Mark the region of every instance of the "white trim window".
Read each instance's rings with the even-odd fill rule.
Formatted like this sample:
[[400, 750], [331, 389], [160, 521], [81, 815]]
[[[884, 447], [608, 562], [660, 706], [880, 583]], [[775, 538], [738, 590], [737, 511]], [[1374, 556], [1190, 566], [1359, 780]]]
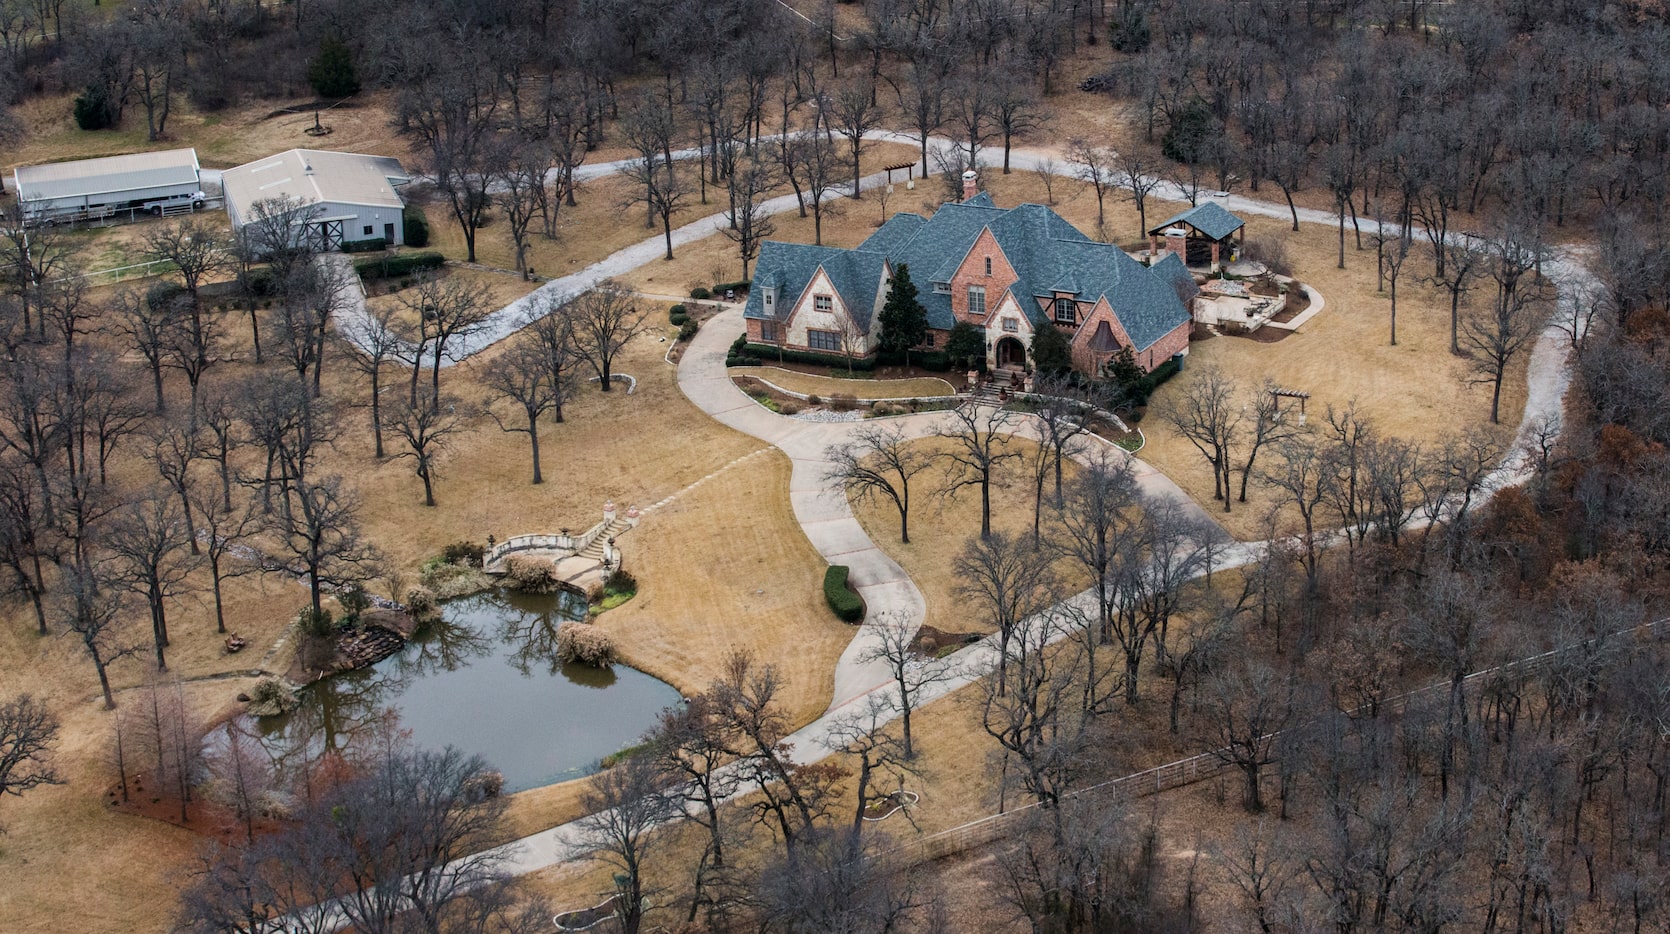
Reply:
[[760, 330], [761, 340], [768, 342], [776, 342], [778, 339], [776, 321], [761, 321]]
[[832, 296], [819, 294], [814, 296], [814, 310], [821, 313], [832, 313], [833, 309], [833, 301]]
[[807, 345], [811, 350], [837, 353], [842, 352], [841, 339], [840, 334], [835, 331], [808, 329], [807, 334]]
[[968, 286], [967, 293], [968, 314], [976, 317], [983, 317], [987, 314], [986, 297], [986, 291], [984, 286]]
[[1054, 303], [1054, 313], [1055, 321], [1060, 324], [1073, 325], [1077, 324], [1077, 304], [1072, 298], [1057, 297]]
[[1018, 333], [1019, 329], [1019, 324], [1018, 320], [1008, 317], [1002, 318], [1002, 330], [1006, 333]]

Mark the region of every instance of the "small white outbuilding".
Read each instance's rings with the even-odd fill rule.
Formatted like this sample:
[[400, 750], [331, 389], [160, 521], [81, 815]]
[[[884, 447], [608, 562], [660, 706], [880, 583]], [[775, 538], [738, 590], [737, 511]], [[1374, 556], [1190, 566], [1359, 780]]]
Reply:
[[13, 185], [25, 220], [30, 223], [93, 220], [144, 212], [156, 215], [186, 213], [202, 206], [206, 195], [200, 190], [199, 163], [194, 149], [187, 148], [20, 167], [14, 170]]
[[305, 209], [289, 212], [298, 228], [293, 235], [296, 242], [308, 241], [314, 249], [325, 251], [341, 249], [344, 243], [382, 239], [389, 247], [405, 243], [402, 219], [404, 204], [396, 188], [410, 180], [397, 158], [320, 150], [293, 149], [225, 171], [222, 175], [223, 198], [235, 234], [262, 214], [261, 202], [289, 202]]

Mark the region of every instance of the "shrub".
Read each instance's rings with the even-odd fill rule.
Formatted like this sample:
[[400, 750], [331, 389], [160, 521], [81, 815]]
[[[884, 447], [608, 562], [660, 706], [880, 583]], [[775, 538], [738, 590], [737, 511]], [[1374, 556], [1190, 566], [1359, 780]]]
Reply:
[[682, 323], [678, 336], [678, 341], [689, 341], [698, 333], [699, 326], [695, 320], [687, 320]]
[[357, 623], [362, 613], [372, 605], [370, 594], [361, 586], [354, 585], [347, 588], [337, 595], [338, 602], [345, 612], [344, 623]]
[[688, 315], [688, 307], [681, 303], [672, 305], [669, 309], [669, 316], [681, 314]]
[[528, 593], [543, 594], [554, 593], [561, 589], [561, 583], [555, 572], [555, 567], [550, 561], [517, 557], [510, 557], [507, 562], [507, 570], [504, 580], [506, 585], [512, 589]]
[[905, 414], [909, 411], [905, 406], [895, 403], [878, 401], [871, 406], [871, 417], [883, 417]]
[[426, 217], [420, 210], [412, 206], [406, 206], [402, 213], [403, 239], [406, 246], [420, 249], [426, 247], [429, 241], [429, 228]]
[[116, 124], [116, 110], [105, 87], [100, 84], [90, 84], [74, 101], [74, 120], [79, 128], [86, 131], [92, 131], [110, 128]]
[[477, 567], [481, 566], [485, 551], [484, 546], [478, 543], [467, 541], [458, 541], [444, 547], [441, 556], [445, 562], [450, 564]]
[[729, 291], [734, 291], [740, 293], [746, 293], [751, 285], [748, 281], [737, 281], [733, 282], [719, 283], [713, 286], [712, 295], [722, 295]]
[[857, 401], [856, 397], [850, 394], [840, 393], [831, 395], [829, 402], [832, 409], [843, 412], [854, 410], [857, 406]]
[[388, 245], [386, 239], [379, 237], [374, 238], [343, 242], [341, 248], [344, 253], [351, 253], [378, 252], [386, 249]]
[[697, 286], [689, 291], [690, 298], [697, 300], [706, 300], [710, 298], [711, 294], [707, 288]]
[[1242, 259], [1260, 262], [1272, 273], [1290, 276], [1292, 271], [1291, 263], [1284, 239], [1276, 237], [1256, 237], [1248, 240], [1243, 246], [1240, 253]]
[[434, 592], [425, 587], [420, 586], [409, 589], [405, 596], [405, 604], [408, 611], [416, 620], [423, 620], [432, 618], [438, 613], [438, 604]]
[[292, 691], [275, 677], [264, 677], [256, 682], [249, 693], [248, 713], [254, 716], [276, 716], [292, 710], [299, 705], [299, 700]]
[[913, 362], [922, 369], [933, 372], [948, 372], [951, 368], [951, 363], [949, 355], [942, 351], [930, 351], [914, 355]]
[[492, 588], [492, 581], [480, 569], [470, 566], [452, 564], [438, 558], [425, 566], [420, 578], [423, 585], [433, 591], [437, 599], [450, 599], [480, 592]]
[[318, 53], [308, 64], [306, 76], [316, 93], [325, 98], [343, 98], [357, 93], [361, 88], [350, 50], [336, 38], [325, 38], [320, 44]]
[[777, 409], [780, 414], [792, 416], [797, 415], [804, 411], [804, 407], [800, 402], [793, 400], [786, 400], [777, 404]]
[[613, 639], [606, 633], [586, 623], [568, 623], [561, 626], [557, 635], [556, 655], [562, 663], [578, 663], [599, 668], [608, 668], [616, 659], [616, 649]]
[[353, 266], [362, 279], [399, 278], [418, 272], [436, 270], [444, 267], [445, 259], [441, 254], [434, 252], [420, 252], [391, 255], [379, 258], [356, 261]]
[[845, 356], [808, 351], [781, 349], [775, 346], [751, 343], [745, 343], [736, 356], [746, 356], [755, 358], [759, 361], [776, 361], [792, 362], [846, 369], [850, 362], [852, 370], [866, 372], [874, 371], [876, 360], [872, 357], [859, 357], [850, 359]]
[[822, 405], [824, 400], [818, 394], [809, 394], [806, 400], [809, 405], [815, 406]]
[[838, 618], [850, 623], [857, 623], [864, 618], [865, 608], [862, 598], [848, 587], [848, 567], [841, 565], [831, 565], [826, 571], [824, 582], [824, 594], [827, 602]]
[[669, 320], [671, 324], [682, 327], [683, 325], [692, 320], [688, 314], [683, 312], [669, 314]]
[[608, 577], [605, 582], [605, 590], [620, 593], [635, 593], [638, 588], [638, 584], [633, 574], [623, 568], [616, 568]]
[[323, 609], [315, 612], [311, 606], [305, 606], [297, 612], [296, 623], [303, 633], [309, 637], [322, 639], [330, 637], [334, 631], [334, 620], [330, 611]]

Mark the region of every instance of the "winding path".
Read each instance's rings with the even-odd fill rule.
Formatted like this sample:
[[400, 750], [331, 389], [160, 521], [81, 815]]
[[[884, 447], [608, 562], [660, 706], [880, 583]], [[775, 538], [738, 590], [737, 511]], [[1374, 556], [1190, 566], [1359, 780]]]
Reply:
[[[860, 423], [813, 423], [768, 412], [734, 386], [724, 368], [726, 348], [741, 326], [741, 308], [733, 306], [702, 327], [679, 363], [678, 385], [691, 402], [715, 420], [782, 450], [791, 460], [790, 498], [795, 517], [822, 558], [851, 568], [850, 581], [865, 599], [871, 612], [837, 663], [830, 706], [824, 714], [789, 737], [794, 759], [808, 763], [828, 756], [831, 731], [856, 701], [873, 694], [894, 694], [885, 666], [861, 661], [876, 641], [872, 621], [881, 612], [902, 610], [919, 625], [926, 609], [922, 595], [903, 569], [870, 539], [854, 516], [839, 482], [828, 479], [827, 447], [849, 440]], [[1527, 401], [1513, 449], [1485, 484], [1486, 493], [1525, 481], [1532, 469], [1526, 443], [1533, 428], [1546, 419], [1558, 418], [1571, 375], [1567, 364], [1568, 336], [1552, 324], [1538, 337], [1529, 362]], [[627, 272], [663, 256], [664, 240], [658, 235], [613, 254], [586, 269], [551, 282], [505, 308], [456, 355], [460, 360], [513, 333], [529, 315], [602, 279]], [[579, 823], [570, 821], [501, 846], [504, 871], [517, 876], [574, 860], [581, 853]], [[990, 638], [955, 654], [955, 676], [922, 689], [921, 704], [933, 701], [972, 683], [996, 666], [996, 648]], [[1211, 517], [1162, 474], [1135, 458], [1143, 494], [1177, 500], [1210, 523]], [[1543, 267], [1565, 293], [1591, 281], [1576, 252], [1565, 249]], [[1256, 559], [1265, 542], [1231, 542], [1218, 551], [1213, 569], [1236, 567]], [[686, 224], [672, 232], [675, 246], [710, 236], [726, 226], [723, 212]], [[1288, 218], [1287, 206], [1232, 196], [1216, 200], [1244, 214]], [[898, 417], [908, 436], [927, 437], [945, 417], [941, 412]], [[1012, 153], [1013, 167], [1034, 171], [1058, 153], [1019, 148]], [[1334, 224], [1332, 213], [1300, 208], [1300, 222]], [[795, 208], [793, 195], [767, 201], [767, 211], [780, 212]], [[881, 130], [868, 135], [873, 139], [916, 143], [914, 137]], [[1179, 189], [1162, 186], [1155, 195], [1166, 200], [1183, 200]], [[1065, 602], [1093, 609], [1088, 591]], [[862, 180], [866, 190], [885, 181], [880, 172]], [[1017, 421], [1017, 433], [1026, 434], [1027, 419]], [[599, 165], [587, 177], [606, 174]]]

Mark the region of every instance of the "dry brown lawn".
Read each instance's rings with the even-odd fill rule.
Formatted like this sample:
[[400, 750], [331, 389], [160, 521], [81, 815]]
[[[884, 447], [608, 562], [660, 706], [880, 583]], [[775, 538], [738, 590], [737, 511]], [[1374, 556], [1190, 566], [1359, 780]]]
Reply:
[[[643, 206], [629, 206], [637, 186], [619, 174], [582, 182], [576, 189], [576, 207], [562, 206], [558, 214], [558, 237], [554, 240], [543, 237], [536, 219], [528, 251], [528, 263], [541, 276], [554, 278], [575, 272], [623, 248], [663, 234], [659, 219], [646, 226]], [[477, 232], [477, 261], [504, 269], [515, 269], [515, 249], [501, 213], [495, 211], [488, 225]], [[467, 254], [462, 233], [443, 201], [435, 197], [422, 207], [431, 226], [431, 247], [454, 259], [463, 259]], [[709, 265], [700, 268], [688, 279], [670, 285], [662, 278], [660, 291], [684, 295], [691, 287], [741, 279], [742, 271], [734, 243], [719, 237], [729, 248], [729, 255], [716, 254]], [[706, 204], [694, 193], [672, 218], [674, 228], [727, 210], [725, 190], [709, 185]], [[910, 147], [892, 143], [871, 143], [861, 158], [865, 174], [910, 157]], [[628, 152], [602, 158], [593, 153], [587, 161], [598, 163], [632, 156]], [[773, 196], [792, 191], [785, 182], [772, 191]]]
[[[25, 125], [24, 142], [9, 153], [14, 166], [155, 150], [196, 147], [200, 163], [207, 167], [230, 167], [293, 148], [347, 151], [397, 156], [409, 171], [416, 167], [411, 141], [395, 133], [390, 122], [391, 92], [366, 91], [349, 103], [320, 113], [320, 121], [332, 131], [318, 138], [303, 132], [314, 125], [314, 113], [276, 113], [288, 104], [282, 101], [256, 101], [216, 113], [200, 113], [179, 95], [168, 120], [166, 139], [148, 141], [144, 109], [130, 106], [120, 129], [88, 132], [76, 128], [72, 115], [75, 91], [31, 98], [17, 109]], [[306, 98], [287, 103], [306, 104]]]
[[848, 379], [819, 376], [769, 366], [734, 368], [729, 371], [732, 376], [750, 376], [766, 380], [789, 391], [828, 397], [835, 394], [846, 394], [863, 400], [893, 398], [942, 396], [954, 395], [955, 391], [947, 381], [938, 378], [884, 379]]
[[[591, 524], [607, 500], [645, 506], [683, 488], [761, 445], [702, 416], [677, 390], [674, 370], [661, 360], [672, 332], [660, 305], [649, 305], [654, 329], [627, 349], [616, 370], [639, 377], [637, 392], [602, 393], [590, 383], [568, 410], [568, 421], [544, 431], [546, 484], [530, 486], [527, 442], [476, 412], [484, 394], [475, 376], [492, 356], [443, 372], [442, 391], [459, 397], [464, 428], [441, 461], [435, 509], [421, 507], [421, 487], [408, 460], [372, 458], [364, 390], [339, 349], [327, 354], [326, 396], [343, 401], [338, 442], [322, 456], [321, 470], [344, 474], [360, 498], [366, 535], [388, 554], [405, 587], [416, 582], [418, 564], [451, 541]], [[817, 586], [823, 567], [788, 512], [786, 468], [763, 454], [651, 515], [620, 543], [643, 588], [638, 599], [601, 617], [621, 642], [623, 655], [687, 691], [705, 685], [714, 658], [731, 647], [752, 647], [784, 668], [796, 717], [808, 718], [828, 703], [828, 672], [851, 630], [831, 619]], [[36, 638], [27, 608], [8, 604], [0, 634], [1, 696], [27, 691], [43, 698], [65, 723], [58, 762], [70, 785], [38, 790], [0, 806], [9, 884], [0, 887], [0, 928], [23, 931], [61, 931], [70, 879], [76, 930], [166, 930], [196, 835], [153, 820], [113, 813], [100, 800], [112, 774], [107, 760], [112, 720], [97, 701], [92, 667], [57, 625], [47, 639]], [[270, 652], [307, 596], [300, 583], [273, 575], [228, 581], [228, 624], [252, 642], [240, 655], [224, 655], [206, 596], [188, 597], [171, 607], [171, 671], [187, 680], [258, 667], [283, 671], [286, 655]], [[519, 833], [574, 816], [577, 787], [570, 784], [513, 797], [511, 817]], [[235, 709], [234, 697], [253, 680], [235, 677], [198, 683], [187, 693], [191, 708], [204, 722]], [[141, 683], [149, 670], [142, 654], [111, 669], [118, 690]], [[142, 484], [150, 479], [133, 441], [116, 464], [116, 475]], [[249, 364], [222, 364], [208, 379], [233, 379]], [[449, 274], [501, 279], [520, 289], [515, 278], [456, 268]], [[184, 383], [171, 376], [170, 390], [183, 405]], [[133, 641], [147, 641], [136, 607]], [[246, 333], [241, 319], [229, 328], [237, 339]]]
[[[928, 605], [924, 623], [949, 632], [991, 632], [978, 608], [966, 606], [956, 595], [953, 563], [962, 550], [980, 531], [980, 495], [978, 487], [966, 487], [947, 497], [938, 493], [945, 485], [947, 463], [940, 461], [918, 476], [911, 486], [910, 544], [899, 541], [898, 513], [890, 503], [872, 499], [852, 502], [853, 511], [870, 537], [912, 577]], [[1024, 457], [999, 464], [991, 491], [992, 530], [1016, 537], [1030, 537], [1033, 519], [1033, 497]], [[952, 442], [934, 437], [911, 442], [913, 446], [935, 453], [948, 451]], [[1037, 448], [1034, 442], [1011, 437], [1006, 450], [1024, 454]], [[1063, 476], [1070, 481], [1078, 472], [1078, 466], [1068, 461]], [[1049, 494], [1053, 491], [1053, 481], [1046, 481], [1046, 525]], [[1066, 585], [1076, 590], [1073, 580]]]

